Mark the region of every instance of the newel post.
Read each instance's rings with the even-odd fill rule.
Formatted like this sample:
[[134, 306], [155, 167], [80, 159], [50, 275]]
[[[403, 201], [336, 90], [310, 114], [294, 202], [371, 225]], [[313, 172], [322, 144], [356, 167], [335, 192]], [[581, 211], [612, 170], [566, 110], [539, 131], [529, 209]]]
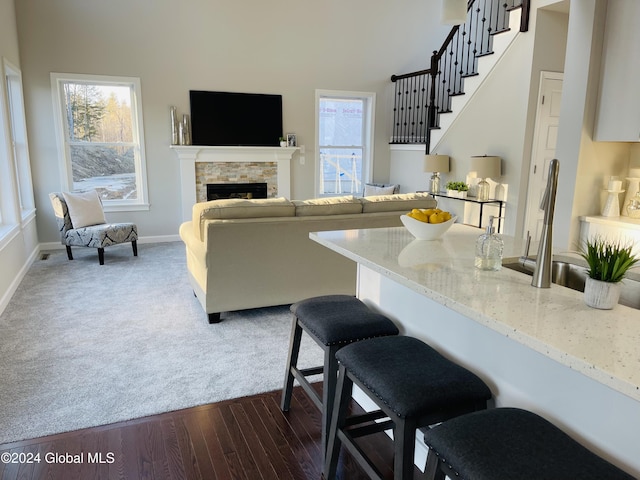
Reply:
[[431, 129], [435, 127], [436, 113], [436, 79], [438, 72], [438, 67], [439, 57], [437, 51], [434, 51], [431, 57], [430, 74], [431, 79], [429, 89], [428, 123], [427, 125], [425, 154], [430, 154]]

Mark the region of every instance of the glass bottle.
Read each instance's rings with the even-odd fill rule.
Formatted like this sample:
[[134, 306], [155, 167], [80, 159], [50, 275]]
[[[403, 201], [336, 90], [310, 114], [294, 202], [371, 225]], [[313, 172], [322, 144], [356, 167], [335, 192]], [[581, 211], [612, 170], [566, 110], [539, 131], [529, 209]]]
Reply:
[[636, 219], [640, 219], [640, 191], [635, 194], [635, 195], [629, 202], [626, 208], [627, 213], [629, 218]]
[[485, 233], [479, 236], [476, 242], [475, 263], [475, 267], [481, 270], [487, 270], [496, 271], [501, 269], [504, 246], [504, 243], [500, 235], [496, 234], [493, 226], [494, 216], [490, 216], [489, 223]]
[[440, 193], [440, 178], [437, 172], [433, 172], [432, 177], [431, 175], [430, 182], [429, 193], [433, 193], [437, 194]]

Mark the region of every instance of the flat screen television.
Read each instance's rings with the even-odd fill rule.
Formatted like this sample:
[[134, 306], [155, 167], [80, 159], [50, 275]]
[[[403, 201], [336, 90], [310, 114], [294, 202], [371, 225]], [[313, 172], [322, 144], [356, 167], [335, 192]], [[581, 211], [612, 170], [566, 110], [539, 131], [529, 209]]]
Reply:
[[192, 145], [213, 146], [279, 146], [279, 138], [283, 136], [282, 117], [282, 95], [190, 90], [190, 96]]

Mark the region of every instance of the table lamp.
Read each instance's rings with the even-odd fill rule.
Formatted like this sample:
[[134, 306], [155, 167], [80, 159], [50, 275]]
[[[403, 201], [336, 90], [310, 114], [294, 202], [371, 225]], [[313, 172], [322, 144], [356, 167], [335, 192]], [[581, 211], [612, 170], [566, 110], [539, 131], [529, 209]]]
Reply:
[[447, 25], [460, 25], [465, 23], [467, 19], [467, 11], [468, 7], [467, 0], [442, 0], [441, 23]]
[[424, 172], [432, 172], [432, 175], [430, 179], [429, 189], [429, 193], [440, 193], [440, 181], [439, 172], [443, 172], [445, 173], [449, 172], [449, 155], [436, 155], [438, 154], [431, 155], [429, 154], [424, 156]]
[[471, 157], [471, 171], [476, 173], [477, 177], [482, 179], [477, 186], [477, 200], [481, 201], [485, 201], [489, 200], [490, 186], [486, 179], [491, 178], [495, 179], [501, 176], [501, 157], [495, 156], [475, 156]]

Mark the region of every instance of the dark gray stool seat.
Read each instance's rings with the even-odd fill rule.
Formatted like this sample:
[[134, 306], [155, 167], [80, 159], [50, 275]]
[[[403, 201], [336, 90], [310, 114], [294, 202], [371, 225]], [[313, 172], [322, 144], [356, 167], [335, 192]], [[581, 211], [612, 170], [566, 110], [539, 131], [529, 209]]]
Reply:
[[[381, 474], [357, 446], [355, 439], [361, 436], [389, 429], [394, 430], [394, 479], [412, 479], [414, 468], [415, 435], [418, 428], [441, 422], [462, 414], [484, 409], [492, 395], [487, 385], [473, 373], [444, 357], [428, 345], [418, 339], [406, 336], [397, 336], [366, 340], [346, 346], [335, 353], [339, 364], [339, 371], [336, 397], [332, 419], [324, 473], [327, 480], [334, 480], [336, 473], [340, 446], [344, 445], [372, 478], [381, 478]], [[379, 410], [362, 415], [347, 416], [354, 383], [378, 405]], [[372, 420], [384, 419], [388, 420], [372, 424]]]
[[[350, 295], [328, 295], [306, 299], [293, 304], [290, 309], [293, 315], [289, 352], [281, 403], [281, 410], [289, 411], [294, 380], [298, 380], [303, 389], [322, 413], [322, 451], [324, 456], [326, 448], [330, 417], [333, 407], [338, 366], [335, 356], [336, 351], [345, 345], [364, 339], [390, 335], [397, 335], [399, 331], [393, 322], [384, 315], [373, 312], [360, 300]], [[324, 366], [303, 369], [298, 369], [297, 364], [302, 334], [304, 330], [324, 351]], [[323, 373], [322, 399], [308, 381], [306, 377]]]
[[498, 408], [461, 416], [424, 431], [425, 442], [430, 448], [425, 475], [426, 479], [460, 478], [478, 480], [515, 480], [552, 479], [609, 480], [634, 478], [590, 451], [547, 420], [531, 412], [515, 408]]

